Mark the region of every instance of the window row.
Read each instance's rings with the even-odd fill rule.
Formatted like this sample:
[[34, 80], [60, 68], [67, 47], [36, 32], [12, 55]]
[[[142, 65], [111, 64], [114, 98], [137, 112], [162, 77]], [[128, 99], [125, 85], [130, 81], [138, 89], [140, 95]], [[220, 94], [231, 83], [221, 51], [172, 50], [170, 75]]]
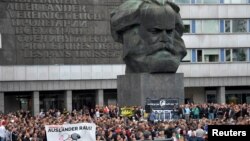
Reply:
[[187, 55], [183, 58], [182, 62], [197, 62], [201, 63], [218, 62], [243, 62], [250, 61], [250, 48], [225, 48], [227, 49], [222, 48], [220, 49], [187, 49]]
[[250, 3], [250, 0], [171, 0], [174, 2], [178, 4], [246, 4]]
[[184, 32], [187, 33], [239, 33], [250, 32], [250, 19], [222, 19], [220, 20], [183, 20], [183, 23], [185, 28]]

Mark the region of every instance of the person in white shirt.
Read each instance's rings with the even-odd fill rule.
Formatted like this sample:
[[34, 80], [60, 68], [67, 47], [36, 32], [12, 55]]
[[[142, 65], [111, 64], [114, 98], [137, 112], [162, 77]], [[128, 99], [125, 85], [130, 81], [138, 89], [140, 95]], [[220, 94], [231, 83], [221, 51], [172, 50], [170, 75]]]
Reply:
[[191, 111], [189, 107], [189, 105], [186, 105], [184, 109], [184, 116], [187, 121], [189, 120], [190, 115]]
[[0, 123], [0, 141], [5, 141], [6, 134], [5, 123], [6, 122], [2, 121]]
[[100, 116], [100, 114], [99, 109], [96, 109], [95, 114], [96, 118], [99, 118]]

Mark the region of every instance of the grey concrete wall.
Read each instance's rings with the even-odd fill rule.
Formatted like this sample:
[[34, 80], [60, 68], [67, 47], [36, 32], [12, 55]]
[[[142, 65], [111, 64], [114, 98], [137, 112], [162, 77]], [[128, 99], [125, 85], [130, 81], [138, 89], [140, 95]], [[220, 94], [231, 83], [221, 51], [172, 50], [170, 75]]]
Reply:
[[71, 113], [72, 109], [72, 91], [71, 90], [67, 90], [65, 93], [65, 101], [64, 99], [65, 103], [65, 106], [68, 112], [69, 110]]
[[218, 87], [217, 92], [217, 99], [218, 103], [224, 104], [223, 103], [225, 104], [226, 100], [225, 102], [225, 87]]
[[33, 102], [33, 115], [38, 115], [40, 111], [40, 106], [39, 93], [38, 91], [34, 91], [33, 94], [33, 100], [32, 98]]
[[[116, 89], [117, 87], [117, 81], [118, 80], [115, 79], [111, 80], [74, 80], [42, 81], [13, 81], [1, 82], [0, 80], [0, 91], [3, 92], [26, 91], [30, 91], [59, 90], [74, 90], [95, 89]], [[202, 87], [233, 86], [249, 86], [250, 84], [250, 77], [245, 77], [241, 76], [243, 77], [192, 77], [194, 78], [188, 77], [184, 78], [184, 87]]]
[[[16, 65], [27, 64], [33, 65], [56, 64], [117, 64], [121, 63], [122, 47], [119, 43], [115, 43], [112, 39], [110, 31], [110, 13], [112, 9], [121, 4], [121, 0], [72, 0], [51, 2], [49, 1], [42, 1], [38, 2], [45, 5], [49, 4], [57, 8], [61, 7], [62, 3], [67, 5], [67, 9], [59, 10], [61, 14], [73, 14], [70, 16], [63, 16], [63, 20], [70, 21], [67, 25], [68, 33], [64, 32], [62, 36], [62, 29], [59, 28], [58, 24], [49, 24], [49, 26], [42, 24], [40, 20], [44, 20], [50, 23], [58, 22], [62, 24], [62, 17], [55, 16], [55, 9], [51, 10], [44, 9], [28, 8], [23, 6], [27, 1], [23, 0], [13, 1], [0, 0], [0, 33], [2, 33], [2, 47], [0, 51], [0, 64], [5, 65], [18, 64]], [[45, 12], [54, 16], [50, 17], [42, 17], [37, 23], [37, 18], [31, 15], [29, 16], [20, 16], [20, 14], [29, 15], [29, 12]], [[35, 40], [31, 37], [35, 34], [38, 35], [42, 35], [42, 37], [50, 39], [61, 38], [57, 40]], [[34, 27], [40, 28], [35, 33], [25, 29], [29, 28], [30, 29]], [[61, 31], [50, 33], [52, 32], [40, 32], [43, 31], [57, 29]], [[82, 48], [78, 48], [73, 45], [82, 43], [86, 43], [80, 47]], [[87, 58], [85, 54], [90, 52], [94, 54]], [[65, 51], [69, 51], [67, 56], [60, 53]], [[33, 55], [33, 53], [39, 51], [40, 56]], [[39, 46], [46, 46], [46, 49], [44, 48], [35, 49]], [[33, 3], [37, 4], [37, 1], [29, 1], [29, 3]], [[54, 44], [58, 44], [60, 42], [56, 50]], [[77, 38], [74, 40], [70, 40], [70, 37]], [[22, 20], [29, 21], [22, 24]], [[81, 13], [87, 14], [86, 18]], [[93, 42], [98, 43], [98, 46], [93, 44]], [[72, 17], [78, 15], [77, 19]], [[15, 16], [10, 13], [16, 13], [16, 16]], [[29, 43], [29, 48], [27, 48], [27, 43]], [[79, 37], [82, 41], [77, 40]], [[68, 41], [65, 42], [67, 36]], [[67, 49], [63, 47], [67, 45]], [[45, 52], [51, 52], [47, 54], [47, 56]], [[25, 37], [25, 40], [20, 38]], [[26, 44], [25, 47], [21, 45]], [[17, 25], [14, 21], [17, 21]], [[73, 9], [77, 7], [78, 9]]]
[[98, 91], [97, 89], [96, 98], [96, 105], [98, 105], [103, 106], [104, 104], [104, 93], [103, 89], [99, 89]]
[[250, 77], [201, 77], [199, 78], [184, 78], [184, 86], [187, 87], [209, 87], [226, 86], [249, 86], [250, 84]]
[[[44, 65], [42, 66], [0, 66], [0, 82], [7, 81], [44, 81], [48, 80], [52, 81], [61, 80], [71, 80], [75, 81], [80, 80], [106, 80], [117, 79], [117, 75], [125, 75], [125, 65], [92, 65], [86, 66], [82, 65], [82, 66], [71, 65], [63, 66], [64, 65], [52, 66]], [[242, 62], [240, 63], [239, 62], [235, 63], [182, 63], [179, 67], [177, 71], [179, 73], [184, 73], [185, 78], [189, 77], [193, 78], [206, 77], [214, 78], [221, 77], [236, 77], [250, 76], [250, 63], [246, 62]], [[217, 71], [219, 67], [221, 71]], [[250, 41], [250, 38], [247, 40]], [[234, 39], [229, 39], [232, 40]]]
[[130, 73], [132, 74], [121, 75], [123, 76], [118, 76], [117, 84], [118, 98], [118, 104], [121, 106], [133, 106], [137, 105], [141, 106], [145, 106], [146, 100], [148, 98], [152, 99], [169, 98], [177, 98], [179, 99], [179, 103], [184, 103], [184, 93], [183, 78], [183, 74], [178, 73], [174, 74], [170, 74], [164, 73], [158, 74], [136, 73]]
[[0, 91], [4, 92], [5, 91], [42, 91], [47, 90], [45, 91], [52, 90], [75, 90], [94, 89], [116, 89], [117, 87], [116, 80], [81, 80], [83, 81], [77, 80], [73, 80], [69, 81], [63, 80], [61, 81], [26, 81], [6, 82], [0, 82]]
[[121, 65], [118, 64], [114, 65], [23, 65], [15, 66], [11, 65], [5, 66], [0, 66], [0, 81], [14, 81], [23, 80], [27, 81], [34, 80], [87, 80], [91, 79], [95, 80], [100, 79], [116, 79], [117, 75], [121, 75], [124, 74], [125, 70], [125, 65]]

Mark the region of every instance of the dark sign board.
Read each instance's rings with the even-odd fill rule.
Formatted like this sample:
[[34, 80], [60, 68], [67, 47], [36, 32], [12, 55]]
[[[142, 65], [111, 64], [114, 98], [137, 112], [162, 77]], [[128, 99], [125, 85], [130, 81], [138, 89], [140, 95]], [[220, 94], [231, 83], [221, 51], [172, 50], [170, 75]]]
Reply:
[[150, 108], [150, 110], [173, 110], [179, 107], [179, 101], [178, 99], [168, 98], [156, 99], [152, 99], [148, 98], [147, 100], [146, 98], [146, 107]]
[[147, 98], [146, 101], [145, 109], [147, 113], [154, 114], [154, 121], [160, 121], [171, 120], [176, 118], [176, 112], [179, 107], [179, 100], [175, 98], [169, 98], [153, 99]]
[[42, 64], [111, 64], [122, 63], [122, 45], [113, 41], [110, 32], [110, 12], [125, 0], [0, 0], [0, 33], [2, 37], [2, 46], [0, 49], [0, 65]]

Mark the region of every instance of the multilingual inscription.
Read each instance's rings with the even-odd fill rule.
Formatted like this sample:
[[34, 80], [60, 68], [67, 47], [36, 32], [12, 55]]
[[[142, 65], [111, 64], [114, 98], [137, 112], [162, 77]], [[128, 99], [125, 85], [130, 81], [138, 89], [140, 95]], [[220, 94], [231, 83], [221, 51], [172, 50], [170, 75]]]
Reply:
[[[88, 63], [121, 63], [122, 47], [120, 44], [114, 42], [109, 31], [109, 12], [124, 0], [98, 0], [101, 2], [93, 2], [86, 0], [2, 0], [0, 1], [8, 3], [6, 8], [8, 12], [10, 19], [9, 18], [11, 24], [14, 29], [17, 54], [17, 64], [26, 64], [44, 62], [43, 60], [51, 60], [46, 63], [51, 64], [65, 63], [60, 59], [67, 59], [71, 64]], [[37, 61], [31, 61], [35, 59]], [[114, 62], [111, 60], [117, 60]], [[89, 1], [89, 3], [85, 2]]]

